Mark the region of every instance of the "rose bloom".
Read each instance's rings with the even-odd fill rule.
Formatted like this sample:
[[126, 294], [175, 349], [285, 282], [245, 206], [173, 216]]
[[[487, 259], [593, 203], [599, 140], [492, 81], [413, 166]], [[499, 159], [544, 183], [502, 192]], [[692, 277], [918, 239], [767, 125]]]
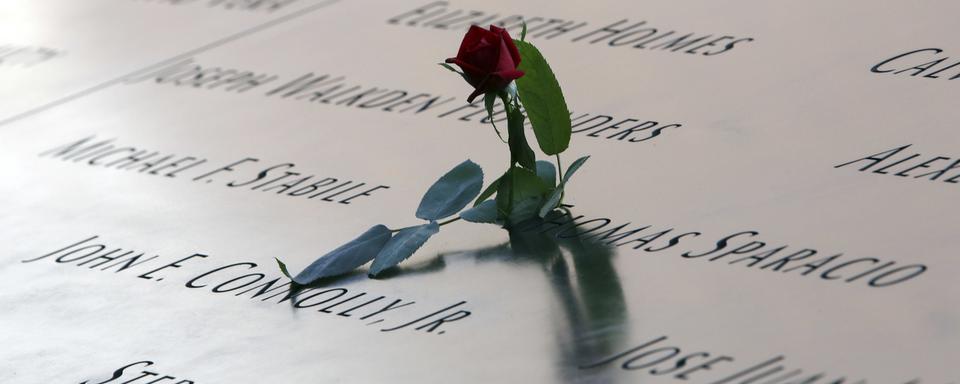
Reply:
[[468, 31], [464, 37], [456, 57], [447, 59], [447, 63], [455, 64], [463, 70], [466, 79], [475, 89], [467, 99], [470, 103], [479, 95], [491, 92], [498, 92], [508, 86], [510, 82], [525, 74], [517, 68], [520, 63], [520, 54], [512, 39], [506, 30], [492, 25], [489, 30], [473, 25]]

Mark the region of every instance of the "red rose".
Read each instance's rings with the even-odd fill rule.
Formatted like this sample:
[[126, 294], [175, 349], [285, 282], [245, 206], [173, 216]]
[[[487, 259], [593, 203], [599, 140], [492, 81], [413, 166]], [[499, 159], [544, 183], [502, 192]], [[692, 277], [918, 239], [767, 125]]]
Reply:
[[464, 37], [456, 57], [447, 59], [446, 62], [458, 65], [464, 72], [466, 80], [476, 89], [468, 98], [469, 103], [478, 96], [490, 92], [496, 92], [502, 90], [512, 81], [524, 75], [522, 71], [517, 70], [520, 60], [520, 54], [512, 39], [506, 30], [492, 25], [489, 30], [473, 25], [468, 31]]

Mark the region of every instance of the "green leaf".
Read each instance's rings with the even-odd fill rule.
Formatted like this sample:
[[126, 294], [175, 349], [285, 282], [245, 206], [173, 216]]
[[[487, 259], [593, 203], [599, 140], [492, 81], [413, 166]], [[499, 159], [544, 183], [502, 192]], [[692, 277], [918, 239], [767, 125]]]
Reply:
[[557, 173], [555, 168], [553, 164], [548, 161], [540, 160], [536, 162], [536, 172], [537, 176], [541, 178], [548, 187], [553, 188], [557, 186], [556, 181]]
[[539, 214], [540, 217], [544, 217], [551, 211], [559, 205], [564, 189], [566, 184], [577, 170], [588, 160], [590, 156], [584, 156], [574, 161], [567, 169], [560, 183], [548, 198], [545, 204], [541, 208]]
[[466, 221], [476, 223], [482, 223], [497, 224], [499, 223], [496, 202], [493, 200], [485, 200], [479, 204], [460, 213], [461, 218]]
[[563, 178], [561, 182], [563, 184], [567, 183], [573, 175], [591, 156], [583, 156], [574, 161], [567, 169], [564, 174]]
[[358, 237], [317, 259], [292, 279], [296, 283], [302, 285], [308, 285], [319, 279], [343, 274], [351, 271], [374, 259], [391, 237], [391, 231], [383, 225], [376, 225], [365, 232]]
[[279, 268], [284, 276], [292, 280], [293, 280], [286, 266], [282, 261], [275, 257], [275, 259], [278, 264]]
[[547, 155], [559, 154], [568, 148], [571, 134], [571, 123], [570, 114], [558, 82], [549, 65], [537, 48], [531, 44], [523, 41], [515, 41], [521, 56], [521, 62], [518, 69], [523, 71], [525, 75], [516, 80], [519, 92], [520, 99], [524, 106], [531, 122], [540, 148]]
[[517, 215], [513, 214], [515, 207], [519, 208], [528, 206], [528, 202], [524, 201], [533, 198], [541, 198], [549, 189], [545, 184], [534, 172], [524, 168], [517, 167], [513, 167], [501, 179], [496, 199], [497, 208], [501, 218], [505, 219], [509, 222], [519, 222]]
[[458, 70], [452, 66], [446, 63], [437, 63], [441, 66], [451, 71], [460, 75], [463, 79], [469, 83], [469, 80], [466, 74]]
[[416, 212], [416, 217], [430, 221], [439, 220], [456, 214], [477, 197], [481, 191], [483, 180], [483, 173], [481, 167], [469, 160], [465, 160], [444, 175], [427, 190]]
[[541, 208], [544, 198], [543, 196], [532, 196], [513, 201], [514, 202], [513, 208], [507, 218], [508, 225], [515, 225], [537, 217], [538, 212]]
[[453, 72], [460, 74], [462, 74], [462, 73], [452, 66], [446, 63], [437, 63], [441, 66]]
[[521, 34], [520, 39], [521, 41], [525, 41], [525, 39], [527, 32], [527, 26], [526, 21], [523, 21], [522, 26]]
[[474, 206], [476, 206], [493, 195], [498, 190], [499, 184], [501, 180], [504, 176], [502, 176], [493, 181], [478, 197], [474, 202]]
[[523, 126], [525, 117], [522, 112], [516, 109], [508, 109], [508, 144], [511, 156], [511, 164], [516, 163], [528, 169], [535, 170], [535, 154], [526, 139]]
[[403, 228], [391, 238], [377, 255], [369, 271], [369, 276], [374, 277], [383, 271], [396, 265], [408, 258], [426, 242], [430, 237], [439, 232], [439, 226], [436, 221], [431, 221], [430, 223], [413, 227]]
[[497, 98], [497, 94], [493, 92], [485, 93], [484, 101], [486, 110], [488, 114], [488, 118], [495, 131], [502, 142], [507, 143], [504, 139], [501, 133], [495, 124], [493, 110]]

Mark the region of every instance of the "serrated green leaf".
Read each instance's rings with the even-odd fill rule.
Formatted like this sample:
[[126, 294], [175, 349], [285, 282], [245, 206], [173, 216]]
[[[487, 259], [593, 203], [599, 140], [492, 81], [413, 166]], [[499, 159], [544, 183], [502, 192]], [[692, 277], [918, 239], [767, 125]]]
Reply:
[[574, 161], [567, 169], [560, 183], [547, 199], [546, 201], [539, 211], [539, 216], [544, 217], [551, 211], [559, 205], [564, 189], [567, 183], [576, 171], [588, 160], [590, 156], [584, 156]]
[[369, 276], [374, 277], [383, 271], [396, 265], [413, 255], [430, 237], [439, 232], [439, 226], [437, 222], [433, 221], [427, 224], [402, 229], [391, 238], [377, 255], [369, 271]]
[[523, 126], [525, 117], [519, 110], [508, 111], [508, 143], [511, 155], [511, 161], [531, 170], [535, 169], [535, 154], [526, 139]]
[[537, 176], [541, 178], [548, 187], [553, 188], [557, 185], [556, 181], [557, 173], [556, 169], [552, 163], [548, 161], [540, 160], [536, 162], [536, 172]]
[[499, 224], [496, 202], [493, 200], [485, 200], [479, 204], [460, 213], [460, 217], [464, 220], [469, 222], [478, 223]]
[[476, 198], [481, 191], [483, 180], [483, 173], [481, 167], [469, 160], [465, 160], [444, 175], [427, 190], [416, 212], [416, 217], [430, 221], [439, 220], [456, 214]]
[[365, 232], [358, 237], [317, 259], [292, 279], [296, 283], [302, 285], [308, 285], [322, 278], [343, 274], [351, 271], [374, 259], [391, 237], [391, 231], [383, 225], [376, 225]]
[[529, 43], [522, 41], [515, 41], [521, 56], [521, 62], [518, 68], [526, 74], [516, 80], [520, 99], [525, 108], [534, 130], [540, 148], [547, 155], [559, 154], [568, 148], [571, 134], [571, 123], [570, 114], [559, 84], [550, 66], [536, 47]]

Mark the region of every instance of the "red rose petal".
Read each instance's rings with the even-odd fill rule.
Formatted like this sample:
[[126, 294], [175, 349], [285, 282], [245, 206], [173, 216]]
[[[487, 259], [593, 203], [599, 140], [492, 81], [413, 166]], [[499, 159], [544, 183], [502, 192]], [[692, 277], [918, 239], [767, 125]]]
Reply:
[[468, 98], [471, 103], [476, 97], [485, 93], [499, 91], [506, 87], [511, 81], [524, 75], [522, 71], [516, 69], [520, 61], [519, 52], [509, 34], [505, 29], [491, 25], [489, 30], [474, 25], [469, 28], [461, 43], [457, 56], [446, 60], [446, 62], [458, 65], [463, 71], [466, 79], [475, 88]]

